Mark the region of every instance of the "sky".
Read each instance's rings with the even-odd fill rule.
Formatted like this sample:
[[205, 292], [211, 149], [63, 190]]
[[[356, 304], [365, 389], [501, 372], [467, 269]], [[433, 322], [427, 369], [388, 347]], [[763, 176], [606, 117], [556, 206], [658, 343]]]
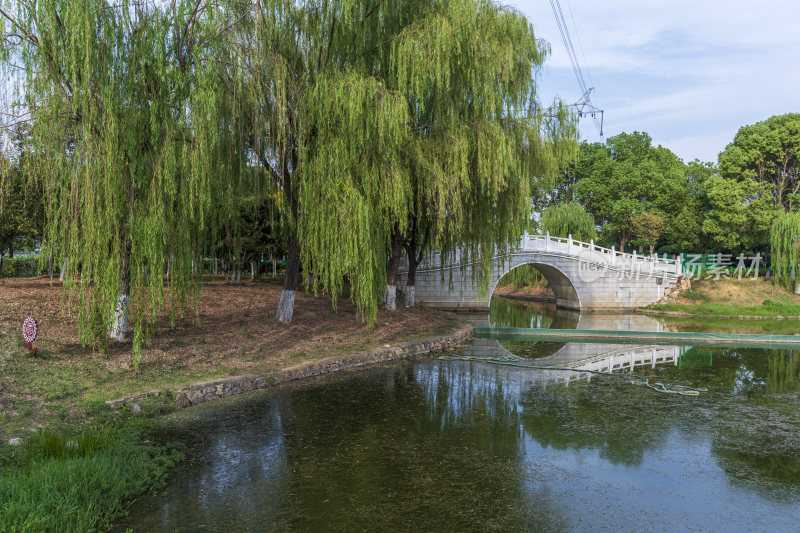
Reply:
[[[594, 88], [592, 102], [604, 111], [604, 138], [624, 132], [645, 131], [653, 138], [653, 143], [670, 149], [685, 161], [698, 160], [716, 162], [719, 153], [731, 142], [740, 127], [764, 120], [774, 115], [800, 111], [800, 0], [763, 0], [746, 2], [739, 0], [559, 0], [587, 85]], [[566, 103], [577, 103], [581, 94], [554, 16], [550, 0], [503, 0], [502, 4], [518, 9], [533, 23], [538, 37], [550, 42], [551, 54], [541, 73], [540, 94], [544, 104], [559, 95]], [[593, 120], [584, 118], [580, 123], [581, 137], [591, 142], [602, 141]]]

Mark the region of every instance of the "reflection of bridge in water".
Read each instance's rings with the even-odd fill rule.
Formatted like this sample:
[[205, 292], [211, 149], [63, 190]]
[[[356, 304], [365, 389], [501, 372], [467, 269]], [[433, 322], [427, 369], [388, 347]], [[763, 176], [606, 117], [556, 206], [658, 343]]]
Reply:
[[[567, 383], [578, 380], [590, 380], [593, 372], [611, 372], [627, 370], [632, 371], [637, 367], [646, 366], [653, 368], [658, 364], [671, 364], [677, 366], [682, 352], [681, 347], [675, 346], [637, 346], [613, 344], [578, 343], [567, 343], [550, 356], [528, 360], [532, 365], [542, 367], [556, 367], [571, 370], [541, 369], [528, 369], [510, 366], [501, 366], [476, 360], [474, 371], [479, 372], [482, 366], [493, 375], [502, 371], [502, 377], [522, 385], [545, 385], [549, 383]], [[458, 351], [454, 355], [482, 358], [501, 358], [516, 356], [496, 340], [490, 339], [475, 339], [472, 344]], [[575, 372], [582, 369], [588, 372]]]
[[[524, 363], [534, 366], [563, 368], [568, 370], [554, 370], [530, 369], [492, 364], [487, 362], [472, 361], [474, 374], [489, 378], [507, 379], [521, 387], [559, 383], [568, 383], [579, 380], [591, 380], [592, 372], [611, 372], [632, 371], [637, 367], [669, 364], [678, 366], [683, 349], [678, 346], [591, 343], [569, 342], [565, 343], [549, 342], [539, 342], [545, 349], [538, 352], [536, 357], [524, 357]], [[567, 333], [569, 329], [627, 331], [664, 331], [664, 325], [656, 318], [648, 315], [625, 313], [581, 313], [553, 308], [543, 312], [550, 313]], [[513, 347], [517, 343], [492, 339], [473, 339], [472, 343], [453, 354], [478, 358], [505, 358], [523, 355], [507, 348], [509, 344]], [[463, 316], [476, 327], [517, 326], [499, 317], [476, 313]], [[523, 345], [534, 344], [530, 341], [521, 341]]]

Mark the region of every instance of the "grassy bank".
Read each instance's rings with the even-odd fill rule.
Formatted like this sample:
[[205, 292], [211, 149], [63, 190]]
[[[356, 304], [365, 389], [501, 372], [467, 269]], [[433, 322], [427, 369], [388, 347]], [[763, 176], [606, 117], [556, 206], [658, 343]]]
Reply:
[[157, 424], [138, 421], [99, 426], [74, 434], [64, 434], [48, 430], [39, 431], [18, 447], [7, 446], [0, 449], [2, 469], [0, 476], [0, 531], [61, 532], [82, 532], [108, 529], [114, 519], [124, 514], [127, 505], [138, 496], [161, 486], [166, 478], [168, 469], [182, 459], [183, 455], [173, 444], [153, 444], [146, 438]]
[[[454, 329], [457, 321], [448, 315], [421, 308], [380, 311], [376, 325], [367, 325], [356, 316], [351, 302], [340, 299], [338, 312], [333, 311], [327, 298], [298, 293], [293, 325], [283, 326], [272, 319], [280, 296], [280, 285], [266, 281], [249, 282], [236, 286], [220, 282], [205, 283], [196, 313], [190, 312], [171, 329], [169, 315], [160, 316], [152, 343], [143, 352], [139, 369], [133, 370], [129, 342], [111, 344], [104, 355], [79, 344], [74, 319], [63, 311], [60, 286], [44, 278], [0, 279], [0, 466], [0, 531], [79, 531], [102, 530], [137, 496], [157, 486], [181, 455], [169, 444], [153, 444], [152, 432], [160, 426], [159, 415], [176, 409], [172, 398], [154, 398], [138, 402], [142, 412], [111, 411], [104, 401], [154, 389], [172, 388], [233, 375], [268, 372], [304, 361], [445, 333]], [[26, 316], [35, 316], [40, 325], [36, 356], [31, 356], [22, 345], [21, 324]], [[7, 445], [10, 439], [20, 439], [20, 446]]]
[[692, 315], [707, 315], [723, 317], [753, 316], [768, 317], [784, 316], [795, 317], [800, 316], [800, 296], [789, 292], [769, 281], [759, 280], [709, 280], [693, 281], [691, 290], [683, 293], [676, 302], [648, 306], [646, 310], [688, 313]]

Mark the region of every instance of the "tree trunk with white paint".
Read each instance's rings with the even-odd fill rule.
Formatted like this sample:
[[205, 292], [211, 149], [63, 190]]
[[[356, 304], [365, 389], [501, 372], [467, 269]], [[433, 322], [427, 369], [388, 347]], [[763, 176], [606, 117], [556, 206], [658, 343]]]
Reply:
[[276, 317], [277, 321], [284, 324], [290, 324], [292, 320], [293, 316], [294, 301], [299, 279], [300, 261], [300, 250], [299, 243], [296, 233], [290, 239], [289, 246], [287, 264], [283, 287]]
[[109, 333], [110, 337], [117, 341], [121, 342], [125, 340], [127, 331], [129, 299], [129, 295], [125, 294], [120, 294], [118, 298], [115, 314]]
[[251, 270], [251, 277], [252, 279], [256, 279], [258, 277], [258, 273], [256, 265], [257, 265], [256, 261], [252, 261], [250, 262]]
[[405, 307], [415, 307], [415, 286], [407, 286], [404, 291], [405, 301]]
[[116, 309], [109, 333], [110, 337], [117, 341], [121, 342], [125, 340], [127, 332], [129, 304], [130, 290], [130, 248], [122, 250], [120, 267], [121, 271], [120, 286], [120, 292], [118, 297]]
[[65, 278], [67, 266], [67, 257], [63, 257], [62, 265], [59, 278], [59, 282], [63, 283]]
[[[417, 231], [412, 231], [410, 239], [404, 243], [408, 262], [408, 268], [405, 292], [405, 303], [406, 307], [415, 307], [415, 292], [416, 274], [418, 267], [422, 260], [424, 250], [427, 245], [430, 235], [427, 229], [421, 241], [419, 240]], [[416, 227], [416, 219], [413, 226]]]
[[402, 255], [403, 247], [403, 237], [396, 224], [392, 240], [392, 245], [391, 252], [387, 267], [387, 284], [384, 295], [385, 308], [392, 311], [396, 310], [396, 294], [398, 273]]

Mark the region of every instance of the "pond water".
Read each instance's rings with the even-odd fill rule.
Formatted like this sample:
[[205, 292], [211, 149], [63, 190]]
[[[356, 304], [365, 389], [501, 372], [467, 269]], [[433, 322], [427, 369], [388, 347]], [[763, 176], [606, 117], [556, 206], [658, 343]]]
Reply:
[[[800, 353], [781, 350], [547, 343], [516, 343], [476, 341], [455, 354], [495, 356], [513, 352], [547, 366], [570, 367], [573, 371], [535, 370], [478, 361], [444, 360], [430, 357], [335, 374], [193, 408], [180, 414], [181, 422], [168, 437], [186, 441], [193, 460], [172, 476], [166, 490], [138, 502], [118, 530], [151, 531], [674, 531], [678, 530], [795, 531], [800, 518]], [[586, 317], [537, 311], [541, 316], [525, 316], [516, 308], [503, 317], [493, 304], [492, 323], [512, 326], [573, 327]], [[632, 372], [640, 379], [708, 388], [698, 396], [663, 394], [631, 383], [621, 372]], [[618, 363], [617, 377], [585, 372]], [[639, 319], [603, 318], [637, 326]]]

